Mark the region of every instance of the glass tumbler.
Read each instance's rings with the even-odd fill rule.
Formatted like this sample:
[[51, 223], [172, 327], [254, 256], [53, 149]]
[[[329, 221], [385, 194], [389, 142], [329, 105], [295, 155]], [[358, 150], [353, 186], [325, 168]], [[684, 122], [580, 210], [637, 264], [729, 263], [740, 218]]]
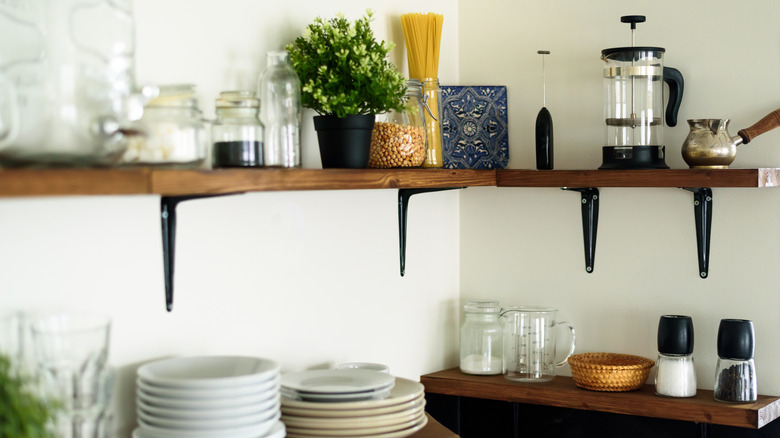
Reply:
[[94, 314], [64, 313], [34, 317], [30, 322], [37, 375], [43, 397], [57, 404], [59, 408], [55, 424], [57, 437], [78, 438], [91, 438], [107, 436], [108, 422], [110, 418], [109, 405], [112, 386], [111, 374], [107, 368], [111, 320], [106, 316]]

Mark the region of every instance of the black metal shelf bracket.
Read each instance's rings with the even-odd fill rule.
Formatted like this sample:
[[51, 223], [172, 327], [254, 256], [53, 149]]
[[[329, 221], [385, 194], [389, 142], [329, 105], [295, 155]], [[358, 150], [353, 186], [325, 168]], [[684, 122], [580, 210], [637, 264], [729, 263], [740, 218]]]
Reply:
[[450, 188], [426, 188], [404, 189], [399, 189], [398, 194], [398, 207], [399, 229], [400, 261], [400, 274], [403, 278], [405, 274], [406, 252], [407, 219], [408, 207], [410, 197], [416, 194], [450, 190], [462, 189], [466, 187], [452, 187]]
[[683, 188], [684, 190], [691, 191], [694, 196], [694, 210], [696, 230], [699, 274], [702, 279], [708, 278], [711, 228], [712, 218], [713, 196], [711, 188]]
[[598, 223], [599, 201], [599, 192], [598, 188], [571, 188], [563, 187], [562, 190], [576, 191], [581, 193], [581, 210], [586, 270], [588, 273], [592, 273], [594, 269], [596, 242]]
[[227, 193], [225, 194], [199, 195], [171, 196], [161, 196], [161, 217], [162, 239], [165, 289], [166, 311], [171, 312], [173, 308], [173, 287], [174, 271], [175, 249], [176, 223], [176, 210], [179, 203], [188, 200], [231, 195], [239, 193]]

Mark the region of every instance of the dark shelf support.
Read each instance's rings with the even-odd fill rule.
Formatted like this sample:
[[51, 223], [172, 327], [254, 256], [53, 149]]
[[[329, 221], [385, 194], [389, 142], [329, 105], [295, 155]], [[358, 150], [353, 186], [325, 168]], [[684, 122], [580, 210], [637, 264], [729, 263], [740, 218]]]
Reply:
[[564, 187], [562, 190], [576, 191], [581, 193], [581, 208], [583, 235], [584, 250], [585, 254], [586, 270], [588, 273], [592, 273], [594, 269], [596, 242], [598, 223], [599, 201], [599, 190], [596, 188], [570, 188]]
[[400, 256], [400, 274], [403, 278], [405, 272], [406, 244], [407, 226], [407, 216], [409, 200], [411, 196], [416, 194], [459, 189], [466, 188], [464, 187], [453, 187], [449, 188], [427, 188], [405, 189], [399, 189], [398, 194], [398, 206], [399, 228]]
[[171, 312], [173, 308], [173, 290], [175, 247], [176, 223], [176, 209], [179, 203], [188, 200], [230, 195], [238, 193], [229, 193], [225, 194], [203, 195], [171, 196], [161, 196], [161, 216], [162, 242], [164, 269], [165, 292], [166, 306], [167, 311]]
[[698, 258], [699, 274], [702, 279], [706, 279], [708, 276], [711, 228], [713, 200], [713, 196], [711, 188], [683, 188], [694, 193], [694, 211], [695, 217]]

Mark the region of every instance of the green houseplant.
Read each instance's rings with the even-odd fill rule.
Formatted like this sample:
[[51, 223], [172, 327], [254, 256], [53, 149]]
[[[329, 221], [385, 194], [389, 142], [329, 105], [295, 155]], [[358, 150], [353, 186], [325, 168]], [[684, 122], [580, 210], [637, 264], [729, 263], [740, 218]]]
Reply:
[[12, 368], [10, 359], [0, 353], [0, 436], [10, 438], [54, 438], [47, 425], [54, 414], [56, 407], [41, 400], [30, 391], [27, 381]]
[[394, 46], [391, 42], [377, 41], [369, 25], [373, 18], [373, 12], [369, 9], [364, 16], [350, 23], [342, 13], [331, 19], [316, 18], [293, 43], [286, 47], [290, 54], [291, 65], [299, 77], [301, 84], [301, 105], [317, 112], [314, 121], [318, 136], [323, 167], [366, 167], [372, 129], [376, 114], [400, 109], [406, 89], [405, 80], [395, 65], [386, 58]]

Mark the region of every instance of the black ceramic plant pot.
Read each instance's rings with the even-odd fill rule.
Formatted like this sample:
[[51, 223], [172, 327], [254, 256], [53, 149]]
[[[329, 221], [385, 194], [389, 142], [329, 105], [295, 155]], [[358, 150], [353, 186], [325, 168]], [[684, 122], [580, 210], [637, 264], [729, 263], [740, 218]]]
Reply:
[[366, 168], [368, 164], [371, 137], [375, 119], [375, 115], [351, 115], [341, 118], [330, 115], [314, 117], [314, 125], [317, 132], [322, 165], [323, 168]]

